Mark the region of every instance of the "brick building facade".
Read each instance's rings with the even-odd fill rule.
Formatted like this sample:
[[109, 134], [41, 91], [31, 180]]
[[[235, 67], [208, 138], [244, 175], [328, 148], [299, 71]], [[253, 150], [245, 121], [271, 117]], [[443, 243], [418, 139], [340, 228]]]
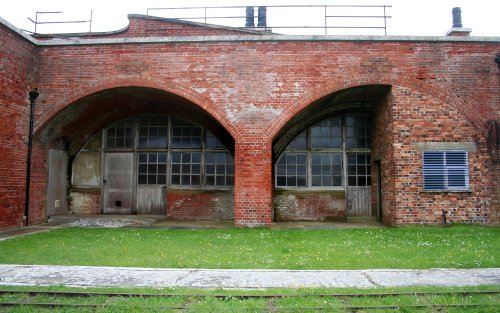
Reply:
[[129, 27], [118, 32], [50, 38], [28, 36], [4, 20], [0, 20], [1, 89], [0, 98], [0, 227], [22, 226], [24, 215], [27, 145], [30, 106], [28, 92], [36, 87], [40, 94], [36, 101], [28, 224], [42, 223], [49, 215], [72, 213], [161, 214], [173, 219], [231, 219], [239, 226], [269, 226], [275, 221], [318, 220], [342, 220], [353, 216], [374, 217], [389, 225], [441, 223], [444, 210], [449, 221], [463, 223], [499, 224], [500, 199], [500, 69], [494, 58], [500, 51], [500, 38], [450, 37], [386, 37], [287, 36], [131, 15]]

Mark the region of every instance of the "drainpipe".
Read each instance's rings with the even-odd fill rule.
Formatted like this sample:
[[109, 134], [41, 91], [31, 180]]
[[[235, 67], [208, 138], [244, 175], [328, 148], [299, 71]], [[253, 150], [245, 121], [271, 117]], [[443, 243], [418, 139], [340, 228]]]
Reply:
[[25, 213], [23, 219], [26, 227], [29, 223], [29, 208], [30, 200], [29, 202], [30, 190], [31, 170], [32, 148], [33, 133], [34, 117], [34, 109], [36, 101], [39, 95], [37, 87], [33, 89], [33, 90], [29, 92], [30, 105], [29, 128], [28, 141], [27, 162], [26, 183], [25, 208]]

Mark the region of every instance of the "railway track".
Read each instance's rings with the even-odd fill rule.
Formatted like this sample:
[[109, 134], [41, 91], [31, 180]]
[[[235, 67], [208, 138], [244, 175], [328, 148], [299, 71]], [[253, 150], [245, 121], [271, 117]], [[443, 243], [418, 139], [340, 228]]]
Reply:
[[[161, 299], [188, 298], [190, 302], [180, 305], [147, 305], [139, 307], [141, 311], [184, 311], [193, 310], [189, 305], [195, 301], [200, 301], [206, 298], [213, 298], [221, 300], [232, 300], [265, 299], [269, 305], [265, 308], [250, 308], [238, 307], [238, 311], [245, 310], [256, 312], [281, 312], [294, 311], [298, 312], [311, 311], [373, 312], [385, 310], [396, 310], [405, 309], [419, 311], [425, 311], [426, 309], [443, 310], [450, 308], [479, 308], [493, 312], [500, 307], [500, 302], [490, 303], [475, 303], [471, 302], [455, 303], [433, 303], [426, 300], [422, 303], [367, 305], [355, 305], [349, 304], [351, 299], [368, 298], [386, 298], [413, 297], [421, 299], [439, 296], [465, 297], [484, 296], [498, 296], [500, 291], [491, 290], [479, 291], [454, 291], [432, 292], [401, 292], [379, 293], [345, 293], [295, 294], [212, 294], [208, 295], [200, 294], [165, 293], [128, 293], [106, 292], [58, 291], [12, 290], [0, 290], [0, 299], [18, 298], [17, 300], [9, 301], [0, 301], [0, 308], [17, 308], [15, 307], [58, 309], [64, 310], [71, 309], [88, 309], [92, 312], [102, 309], [109, 309], [123, 311], [138, 307], [134, 305], [126, 305], [113, 303], [113, 299], [126, 298], [134, 298], [143, 299], [150, 298]], [[336, 299], [340, 300], [340, 304], [313, 306], [275, 306], [272, 301], [282, 299], [309, 298]], [[81, 303], [82, 299], [93, 297], [106, 297], [105, 303]], [[71, 303], [43, 301], [47, 299], [60, 299], [77, 298]], [[210, 308], [198, 308], [194, 311], [210, 311]]]

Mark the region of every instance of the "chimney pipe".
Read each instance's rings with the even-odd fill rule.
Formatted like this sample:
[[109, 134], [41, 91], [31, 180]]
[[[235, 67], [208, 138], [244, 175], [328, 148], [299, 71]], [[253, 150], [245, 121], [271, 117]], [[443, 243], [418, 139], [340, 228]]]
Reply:
[[255, 27], [254, 16], [254, 7], [252, 6], [247, 6], [246, 9], [246, 20], [245, 27]]
[[455, 28], [461, 28], [463, 27], [462, 22], [461, 13], [461, 9], [460, 7], [456, 7], [452, 9], [453, 23], [452, 27]]
[[267, 10], [266, 6], [259, 6], [258, 9], [258, 27], [267, 27]]
[[463, 28], [461, 14], [461, 8], [459, 7], [454, 7], [452, 10], [453, 22], [452, 27], [446, 34], [446, 36], [470, 36], [472, 29], [468, 28]]

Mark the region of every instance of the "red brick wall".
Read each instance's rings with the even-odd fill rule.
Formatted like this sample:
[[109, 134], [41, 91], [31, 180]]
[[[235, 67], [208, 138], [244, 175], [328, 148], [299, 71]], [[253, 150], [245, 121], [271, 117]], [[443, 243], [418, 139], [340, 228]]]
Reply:
[[[468, 121], [460, 114], [441, 101], [424, 94], [400, 87], [393, 87], [392, 91], [393, 119], [393, 135], [395, 174], [395, 224], [419, 223], [430, 224], [440, 223], [443, 209], [449, 212], [448, 221], [463, 223], [489, 223], [491, 216], [492, 192], [489, 187], [489, 182], [495, 179], [490, 172], [491, 167], [484, 136]], [[476, 146], [476, 151], [469, 151], [470, 192], [423, 192], [421, 151], [415, 146], [420, 142], [459, 143], [471, 143]]]
[[345, 221], [346, 215], [346, 205], [345, 194], [343, 191], [337, 192], [319, 191], [311, 192], [305, 191], [279, 190], [274, 193], [274, 217], [275, 221], [313, 221], [317, 220], [338, 221]]
[[[379, 152], [382, 157], [386, 222], [399, 224], [409, 222], [437, 222], [435, 211], [442, 207], [457, 208], [455, 220], [480, 222], [489, 219], [492, 202], [492, 181], [499, 181], [498, 174], [489, 163], [484, 143], [485, 120], [500, 119], [500, 76], [493, 57], [500, 49], [500, 42], [400, 41], [346, 41], [292, 40], [228, 41], [105, 44], [44, 46], [37, 47], [35, 80], [41, 91], [36, 124], [38, 140], [43, 141], [53, 137], [73, 138], [88, 135], [86, 126], [105, 115], [125, 115], [131, 107], [122, 104], [123, 96], [109, 113], [96, 106], [87, 111], [71, 111], [81, 117], [67, 124], [64, 109], [80, 99], [90, 102], [99, 91], [117, 87], [140, 86], [152, 88], [176, 95], [196, 105], [224, 127], [235, 140], [236, 185], [235, 190], [235, 224], [249, 226], [270, 225], [272, 217], [272, 141], [286, 123], [312, 103], [337, 91], [356, 86], [381, 84], [393, 86], [393, 95], [375, 118], [381, 123], [377, 132], [381, 134]], [[473, 141], [479, 150], [471, 155], [473, 193], [465, 195], [433, 195], [418, 193], [420, 156], [412, 149], [414, 141]], [[31, 77], [27, 72], [32, 47], [7, 31], [10, 48], [2, 47], [2, 52], [9, 55], [13, 68], [19, 65], [22, 70], [8, 75], [2, 82], [13, 85], [12, 94], [1, 96], [3, 101], [7, 100], [17, 105], [9, 117], [21, 129], [28, 126], [21, 116], [26, 114], [27, 85], [22, 84]], [[16, 178], [17, 190], [4, 194], [15, 216], [20, 217], [19, 191], [22, 185]], [[43, 177], [47, 170], [40, 165], [34, 203], [43, 203]], [[10, 156], [2, 159], [10, 167], [24, 153], [17, 147], [10, 150]], [[432, 131], [415, 132], [410, 126], [422, 124], [419, 131], [428, 126]], [[22, 133], [16, 129], [14, 143], [22, 144]], [[19, 171], [9, 170], [7, 177], [23, 178]], [[58, 127], [47, 129], [54, 117], [58, 118]], [[44, 161], [46, 151], [39, 151], [34, 157]], [[441, 121], [440, 126], [434, 125], [428, 112]], [[474, 213], [479, 207], [483, 216], [479, 217]], [[8, 224], [15, 223], [15, 217], [9, 217]], [[400, 176], [412, 175], [411, 181]], [[2, 108], [2, 115], [11, 112]], [[392, 129], [385, 129], [387, 121]], [[14, 197], [14, 202], [7, 195]]]
[[394, 225], [396, 210], [395, 191], [395, 171], [393, 137], [393, 107], [392, 94], [386, 98], [376, 108], [373, 116], [372, 143], [372, 206], [376, 211], [377, 205], [376, 201], [377, 183], [378, 180], [374, 160], [380, 160], [381, 187], [381, 197], [382, 215], [381, 219], [385, 224]]
[[34, 62], [34, 56], [35, 46], [14, 33], [0, 23], [0, 84], [2, 92], [0, 92], [0, 227], [22, 226], [22, 219], [24, 215], [25, 183], [28, 129], [29, 105], [28, 93], [33, 86]]
[[[270, 142], [264, 142], [258, 138], [253, 138], [240, 141], [236, 143], [235, 152], [235, 224], [238, 226], [270, 226], [272, 221], [272, 150]], [[253, 127], [255, 124], [248, 126]]]
[[200, 190], [181, 190], [169, 189], [167, 193], [167, 211], [166, 209], [167, 218], [171, 219], [186, 220], [225, 220], [234, 218], [234, 195], [232, 191]]

